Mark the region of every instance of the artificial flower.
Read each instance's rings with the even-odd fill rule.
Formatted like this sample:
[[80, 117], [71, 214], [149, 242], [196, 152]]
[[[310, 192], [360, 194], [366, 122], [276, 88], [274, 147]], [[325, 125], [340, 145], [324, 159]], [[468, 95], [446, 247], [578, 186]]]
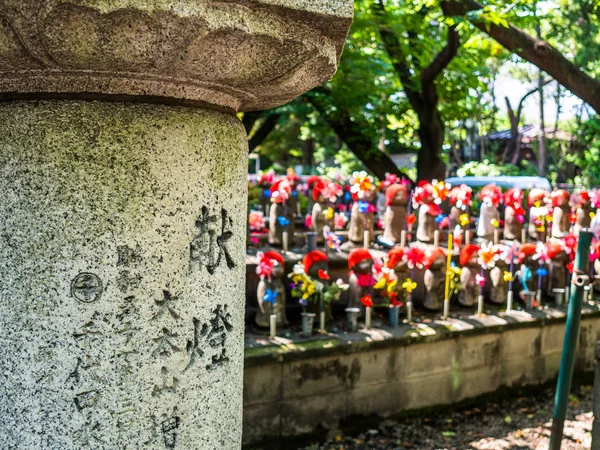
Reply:
[[424, 250], [418, 246], [413, 246], [411, 247], [405, 247], [403, 257], [403, 261], [407, 262], [408, 267], [411, 269], [415, 267], [422, 268], [425, 260], [426, 255]]
[[503, 277], [504, 281], [508, 282], [512, 282], [514, 281], [514, 277], [512, 273], [508, 271], [504, 271], [504, 273]]
[[406, 292], [410, 294], [411, 293], [416, 289], [417, 285], [418, 284], [409, 278], [403, 282], [402, 287]]
[[265, 257], [264, 252], [258, 252], [257, 254], [258, 264], [257, 262], [256, 272], [259, 276], [262, 281], [267, 278], [269, 282], [271, 281], [272, 271], [273, 273], [273, 268], [276, 262], [275, 260]]
[[459, 186], [455, 187], [451, 189], [448, 195], [451, 204], [456, 207], [463, 210], [472, 205], [472, 189], [464, 183]]
[[406, 221], [409, 228], [411, 228], [414, 223], [415, 223], [417, 219], [415, 215], [415, 214], [410, 213], [406, 218]]
[[399, 297], [397, 292], [393, 292], [389, 294], [390, 303], [389, 307], [399, 307], [403, 306], [403, 303], [397, 299]]
[[490, 222], [495, 228], [499, 227], [500, 224], [498, 220], [494, 218]]
[[266, 225], [266, 221], [264, 215], [262, 211], [250, 211], [248, 218], [250, 229], [253, 231], [262, 231]]
[[545, 244], [541, 242], [537, 242], [535, 254], [532, 257], [533, 260], [536, 260], [540, 262], [540, 264], [549, 262], [551, 259], [548, 252], [548, 248]]
[[545, 268], [541, 267], [536, 270], [536, 274], [541, 277], [548, 275], [548, 270]]
[[461, 214], [459, 217], [460, 223], [462, 227], [469, 225], [470, 221], [469, 216], [468, 214]]
[[336, 183], [330, 182], [325, 184], [322, 191], [322, 195], [330, 202], [335, 203], [339, 197], [343, 196], [343, 190], [342, 186]]
[[367, 194], [373, 187], [373, 178], [364, 171], [356, 172], [352, 174], [350, 182], [351, 186], [350, 192], [352, 193], [353, 198], [358, 199], [364, 199]]
[[576, 214], [572, 213], [570, 214], [569, 215], [569, 220], [570, 224], [575, 224], [577, 220], [577, 218]]
[[370, 295], [366, 295], [361, 298], [361, 300], [362, 304], [366, 307], [372, 307], [373, 305], [372, 299]]
[[432, 192], [434, 200], [434, 203], [438, 204], [438, 205], [442, 203], [448, 196], [449, 191], [451, 187], [450, 184], [446, 183], [443, 181], [432, 180]]
[[488, 269], [495, 267], [495, 263], [499, 258], [499, 249], [490, 243], [483, 243], [479, 251], [479, 255], [478, 262], [483, 268]]
[[574, 258], [576, 252], [577, 244], [577, 238], [574, 234], [570, 234], [566, 236], [565, 236], [563, 240], [563, 244], [565, 252], [569, 255]]

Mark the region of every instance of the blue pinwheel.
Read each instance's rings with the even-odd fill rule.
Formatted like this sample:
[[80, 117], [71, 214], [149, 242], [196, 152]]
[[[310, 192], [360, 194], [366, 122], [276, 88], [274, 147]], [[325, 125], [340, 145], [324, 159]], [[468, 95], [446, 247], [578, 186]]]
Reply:
[[278, 292], [274, 291], [270, 289], [267, 289], [263, 298], [263, 302], [268, 303], [275, 305], [275, 301], [278, 295], [279, 295]]
[[369, 207], [369, 203], [367, 202], [362, 201], [358, 201], [358, 208], [360, 213], [366, 214], [368, 211]]
[[447, 216], [448, 215], [440, 214], [435, 217], [435, 223], [439, 223], [443, 221]]

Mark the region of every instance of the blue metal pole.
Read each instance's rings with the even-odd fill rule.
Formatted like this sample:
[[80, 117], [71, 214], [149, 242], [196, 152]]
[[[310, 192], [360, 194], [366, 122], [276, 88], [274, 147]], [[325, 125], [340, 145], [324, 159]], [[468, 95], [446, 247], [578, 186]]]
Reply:
[[588, 231], [581, 231], [580, 233], [572, 280], [566, 323], [564, 342], [555, 398], [555, 404], [549, 450], [560, 450], [562, 441], [563, 431], [572, 379], [577, 342], [581, 317], [581, 310], [584, 293], [584, 283], [579, 282], [580, 278], [579, 274], [588, 274], [587, 270], [592, 234]]

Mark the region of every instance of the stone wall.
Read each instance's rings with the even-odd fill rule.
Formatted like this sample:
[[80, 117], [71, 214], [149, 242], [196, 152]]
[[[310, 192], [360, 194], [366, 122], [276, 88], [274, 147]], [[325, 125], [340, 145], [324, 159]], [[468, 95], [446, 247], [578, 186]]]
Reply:
[[[403, 411], [454, 403], [505, 387], [541, 384], [556, 377], [560, 363], [565, 327], [564, 316], [523, 322], [517, 321], [500, 326], [485, 326], [468, 330], [424, 333], [417, 337], [409, 335], [378, 341], [355, 343], [334, 342], [327, 339], [286, 346], [285, 351], [269, 348], [261, 352], [247, 349], [244, 382], [244, 443], [250, 443], [268, 437], [285, 437], [309, 433], [321, 426], [328, 429], [337, 427], [339, 421], [353, 415], [376, 415], [389, 416]], [[600, 337], [600, 315], [597, 311], [583, 315], [575, 370], [583, 372], [592, 370], [594, 344]]]

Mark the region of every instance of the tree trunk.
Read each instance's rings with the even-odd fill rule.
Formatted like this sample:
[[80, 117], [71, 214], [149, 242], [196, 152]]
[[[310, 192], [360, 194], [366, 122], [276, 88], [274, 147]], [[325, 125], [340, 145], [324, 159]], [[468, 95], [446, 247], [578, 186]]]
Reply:
[[425, 108], [419, 112], [419, 128], [418, 132], [421, 144], [417, 160], [417, 181], [434, 179], [443, 180], [446, 175], [446, 168], [440, 156], [441, 155], [445, 134], [445, 128], [437, 110], [437, 102], [428, 101], [423, 97]]
[[303, 142], [303, 166], [310, 170], [314, 164], [314, 141], [311, 137]]

